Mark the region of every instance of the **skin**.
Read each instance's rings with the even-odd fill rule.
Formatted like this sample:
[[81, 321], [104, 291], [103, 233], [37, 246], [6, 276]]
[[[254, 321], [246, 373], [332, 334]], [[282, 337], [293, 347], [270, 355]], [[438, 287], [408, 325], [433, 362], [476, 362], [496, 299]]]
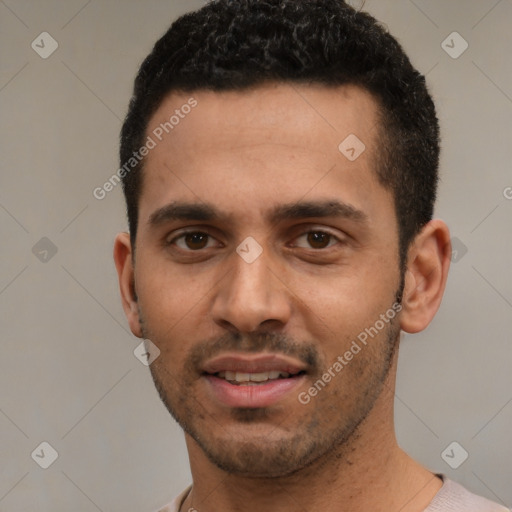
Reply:
[[[450, 253], [449, 230], [441, 220], [433, 220], [425, 226], [409, 247], [401, 310], [306, 406], [299, 401], [296, 393], [307, 391], [366, 328], [373, 325], [394, 304], [402, 281], [398, 256], [398, 227], [391, 192], [380, 184], [373, 169], [379, 146], [376, 102], [370, 94], [354, 86], [331, 88], [309, 85], [269, 84], [241, 92], [216, 92], [170, 93], [148, 124], [147, 135], [193, 95], [199, 105], [146, 156], [135, 255], [127, 232], [117, 235], [114, 251], [124, 309], [134, 336], [148, 338], [162, 351], [150, 368], [163, 402], [185, 430], [194, 485], [181, 510], [216, 511], [304, 510], [391, 511], [413, 512], [423, 510], [441, 486], [441, 481], [398, 448], [394, 432], [393, 404], [400, 329], [411, 334], [423, 330], [431, 321], [440, 304], [446, 282]], [[266, 407], [247, 409], [228, 407], [214, 399], [200, 369], [207, 359], [229, 351], [243, 354], [268, 353], [288, 354], [308, 368], [299, 388]], [[271, 215], [277, 208], [304, 203], [320, 205], [340, 201], [359, 214], [301, 210], [299, 217]], [[166, 205], [181, 203], [210, 206], [221, 214], [216, 219], [170, 218]], [[355, 134], [367, 147], [352, 163], [337, 148], [349, 134]], [[235, 250], [250, 235], [260, 244], [263, 253], [249, 264]], [[184, 229], [209, 235], [183, 238]]]

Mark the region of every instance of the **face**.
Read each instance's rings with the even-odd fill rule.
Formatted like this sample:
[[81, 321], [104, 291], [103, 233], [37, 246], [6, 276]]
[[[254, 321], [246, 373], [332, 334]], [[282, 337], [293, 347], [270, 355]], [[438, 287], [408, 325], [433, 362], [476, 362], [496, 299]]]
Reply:
[[[155, 343], [161, 354], [149, 367], [165, 405], [191, 438], [218, 467], [234, 473], [260, 477], [292, 474], [344, 443], [349, 443], [359, 424], [371, 412], [389, 370], [399, 331], [396, 298], [401, 282], [398, 260], [398, 231], [391, 192], [379, 185], [374, 168], [379, 149], [376, 101], [367, 93], [351, 85], [337, 88], [276, 84], [241, 92], [196, 91], [190, 94], [173, 93], [164, 101], [149, 123], [147, 133], [158, 143], [147, 155], [140, 203], [134, 272], [137, 316], [142, 330], [132, 324], [132, 330]], [[160, 141], [154, 135], [178, 108], [184, 117]], [[193, 109], [181, 109], [193, 97], [197, 104]], [[338, 147], [350, 135], [348, 146]]]

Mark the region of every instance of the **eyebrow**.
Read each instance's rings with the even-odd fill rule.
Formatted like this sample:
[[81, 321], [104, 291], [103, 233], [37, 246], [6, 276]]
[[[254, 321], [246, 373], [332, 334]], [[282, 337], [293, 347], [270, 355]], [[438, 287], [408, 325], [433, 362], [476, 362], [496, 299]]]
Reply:
[[[337, 200], [328, 200], [324, 201], [303, 201], [275, 206], [266, 217], [272, 224], [285, 220], [289, 220], [320, 217], [331, 217], [344, 218], [362, 223], [368, 220], [367, 214], [351, 205]], [[158, 209], [150, 215], [148, 225], [155, 227], [170, 221], [217, 221], [229, 218], [228, 214], [222, 212], [212, 205], [205, 203], [190, 203], [175, 201]]]
[[209, 221], [218, 220], [223, 217], [217, 209], [211, 205], [204, 203], [199, 204], [197, 203], [173, 202], [158, 209], [150, 215], [148, 222], [151, 226], [156, 226], [171, 221], [177, 220], [186, 221], [190, 220], [201, 221]]
[[272, 222], [277, 222], [283, 220], [289, 220], [305, 218], [322, 217], [331, 217], [344, 218], [360, 222], [364, 222], [368, 220], [368, 215], [364, 212], [347, 203], [336, 200], [328, 200], [326, 201], [302, 201], [294, 203], [276, 206], [271, 212], [269, 217]]

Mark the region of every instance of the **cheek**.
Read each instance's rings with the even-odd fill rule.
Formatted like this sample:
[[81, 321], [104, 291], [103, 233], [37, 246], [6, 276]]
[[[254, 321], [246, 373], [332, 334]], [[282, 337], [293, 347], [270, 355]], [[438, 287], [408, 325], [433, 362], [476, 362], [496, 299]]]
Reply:
[[327, 350], [343, 350], [344, 346], [359, 335], [366, 328], [374, 324], [379, 318], [391, 305], [394, 290], [390, 284], [380, 280], [374, 279], [370, 276], [366, 279], [360, 275], [354, 274], [350, 277], [344, 274], [348, 270], [340, 269], [339, 276], [328, 279], [308, 278], [303, 277], [293, 287], [297, 300], [298, 315], [307, 323], [306, 330], [319, 339], [325, 340], [323, 347]]
[[198, 318], [205, 318], [208, 298], [208, 288], [197, 279], [188, 277], [185, 273], [172, 273], [163, 265], [159, 267], [154, 264], [148, 270], [140, 271], [137, 276], [137, 289], [139, 306], [145, 333], [159, 348], [163, 357], [172, 361], [175, 367], [175, 361], [180, 360], [184, 357], [186, 347], [198, 337]]
[[142, 255], [136, 269], [136, 282], [139, 299], [144, 309], [147, 320], [156, 325], [165, 324], [169, 327], [182, 320], [189, 312], [193, 314], [194, 306], [201, 306], [201, 300], [206, 294], [208, 289], [205, 285], [205, 280], [195, 272], [192, 265], [178, 267], [168, 261], [162, 254], [150, 253]]

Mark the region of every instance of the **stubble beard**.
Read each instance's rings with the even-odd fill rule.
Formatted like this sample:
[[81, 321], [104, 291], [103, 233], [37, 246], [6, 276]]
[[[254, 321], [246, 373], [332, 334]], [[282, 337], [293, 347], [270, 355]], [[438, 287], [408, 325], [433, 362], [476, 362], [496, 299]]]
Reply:
[[[157, 359], [150, 367], [153, 380], [162, 401], [171, 415], [183, 429], [197, 444], [212, 463], [228, 473], [253, 478], [268, 478], [287, 477], [332, 457], [339, 460], [350, 456], [351, 448], [359, 435], [358, 430], [373, 408], [385, 385], [397, 350], [400, 328], [392, 320], [386, 328], [385, 339], [379, 354], [373, 355], [371, 360], [360, 358], [360, 364], [366, 374], [364, 389], [351, 389], [352, 393], [358, 393], [357, 405], [348, 417], [341, 414], [333, 424], [325, 419], [327, 414], [333, 416], [344, 403], [331, 403], [327, 410], [314, 409], [308, 420], [295, 427], [295, 432], [286, 427], [286, 435], [272, 439], [272, 433], [277, 432], [280, 426], [275, 424], [275, 429], [260, 436], [244, 439], [244, 429], [270, 419], [273, 412], [268, 408], [253, 409], [232, 409], [231, 420], [239, 423], [240, 427], [237, 439], [220, 436], [213, 438], [208, 424], [218, 427], [216, 418], [207, 418], [208, 414], [201, 404], [189, 395], [193, 381], [177, 380]], [[151, 339], [147, 326], [141, 322], [144, 338]], [[320, 393], [328, 393], [327, 388]], [[355, 359], [348, 364], [354, 364]]]

